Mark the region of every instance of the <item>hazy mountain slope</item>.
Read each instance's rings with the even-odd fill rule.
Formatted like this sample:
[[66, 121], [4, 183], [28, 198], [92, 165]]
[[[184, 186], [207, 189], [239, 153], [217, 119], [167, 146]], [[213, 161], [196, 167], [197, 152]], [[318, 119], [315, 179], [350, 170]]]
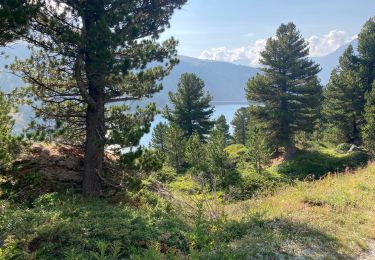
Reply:
[[[228, 104], [246, 103], [246, 99], [244, 90], [247, 80], [257, 73], [258, 69], [246, 66], [223, 62], [203, 60], [182, 56], [180, 56], [180, 62], [173, 70], [170, 75], [163, 80], [164, 89], [155, 95], [151, 100], [156, 102], [159, 107], [161, 107], [168, 103], [168, 91], [175, 91], [181, 74], [186, 73], [195, 73], [205, 81], [207, 90], [212, 94], [216, 105], [221, 103]], [[23, 59], [30, 55], [30, 50], [24, 45], [20, 44], [16, 44], [6, 48], [0, 48], [0, 53], [5, 53], [0, 56], [0, 89], [6, 92], [8, 92], [17, 87], [24, 85], [21, 80], [8, 72], [3, 66], [10, 64], [15, 57]], [[348, 45], [345, 45], [327, 56], [314, 58], [315, 61], [321, 65], [322, 70], [319, 75], [324, 85], [328, 82], [332, 69], [337, 66], [339, 58]], [[32, 113], [31, 109], [22, 107], [17, 126], [20, 128], [30, 117]], [[355, 48], [358, 46], [358, 40], [352, 42]]]
[[[180, 62], [173, 70], [170, 75], [163, 80], [164, 89], [153, 97], [160, 107], [168, 102], [168, 91], [176, 91], [178, 80], [182, 73], [195, 73], [205, 81], [207, 90], [214, 96], [214, 102], [221, 102], [236, 103], [246, 101], [244, 88], [248, 79], [253, 76], [259, 71], [255, 68], [224, 62], [204, 60], [184, 56], [180, 56]], [[327, 83], [329, 79], [331, 71], [337, 66], [339, 58], [342, 54], [349, 44], [343, 46], [334, 52], [326, 56], [313, 58], [323, 68], [319, 75], [323, 84]], [[0, 48], [0, 52], [4, 52], [0, 59], [0, 70], [4, 72], [4, 65], [9, 64], [16, 56], [22, 60], [29, 55], [30, 51], [23, 44], [17, 44], [10, 47], [4, 48]], [[19, 79], [8, 73], [0, 73], [0, 85], [1, 89], [7, 92], [15, 87], [22, 85], [22, 83]], [[356, 49], [359, 42], [355, 39], [352, 43]]]
[[205, 81], [207, 91], [208, 91], [214, 96], [214, 102], [237, 103], [246, 101], [245, 92], [244, 88], [248, 79], [256, 74], [258, 70], [254, 68], [222, 62], [203, 60], [182, 56], [180, 58], [180, 62], [173, 70], [170, 75], [163, 80], [164, 89], [154, 97], [158, 104], [166, 104], [168, 101], [168, 92], [176, 90], [179, 79], [182, 74], [187, 72], [196, 74]]
[[[181, 74], [188, 72], [189, 73], [195, 73], [205, 81], [207, 90], [213, 95], [215, 101], [224, 101], [230, 103], [236, 103], [246, 101], [244, 88], [248, 79], [257, 73], [258, 70], [254, 68], [223, 62], [208, 61], [182, 56], [180, 58], [180, 62], [173, 70], [170, 75], [163, 80], [164, 89], [153, 98], [161, 107], [168, 102], [168, 91], [175, 91]], [[7, 92], [22, 84], [20, 79], [8, 73], [4, 72], [4, 66], [10, 63], [14, 58], [16, 56], [21, 59], [25, 58], [29, 55], [30, 51], [23, 45], [18, 44], [8, 48], [1, 48], [0, 51], [5, 53], [0, 59], [0, 68], [2, 72], [0, 75], [0, 83], [1, 89]]]
[[344, 53], [345, 50], [351, 43], [356, 51], [358, 44], [358, 40], [355, 40], [343, 46], [338, 49], [334, 52], [326, 56], [319, 57], [315, 57], [313, 60], [317, 62], [317, 63], [321, 65], [322, 70], [319, 75], [321, 79], [321, 81], [324, 85], [328, 83], [332, 70], [338, 65], [340, 56]]

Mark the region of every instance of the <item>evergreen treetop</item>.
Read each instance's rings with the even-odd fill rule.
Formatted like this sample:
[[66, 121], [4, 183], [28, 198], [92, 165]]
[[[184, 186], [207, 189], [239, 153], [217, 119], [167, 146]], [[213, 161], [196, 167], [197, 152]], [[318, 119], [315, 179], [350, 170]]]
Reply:
[[243, 144], [245, 146], [248, 135], [248, 129], [250, 122], [250, 115], [248, 109], [249, 108], [243, 107], [236, 111], [233, 119], [231, 123], [232, 124], [234, 129], [233, 136], [234, 142], [238, 144]]
[[366, 22], [358, 36], [358, 50], [362, 65], [361, 67], [362, 71], [361, 77], [363, 78], [366, 92], [371, 92], [372, 84], [375, 79], [375, 43], [374, 45], [375, 39], [375, 17], [372, 17]]
[[228, 146], [230, 144], [232, 140], [232, 136], [231, 136], [229, 131], [230, 127], [228, 124], [226, 119], [224, 115], [222, 115], [218, 117], [215, 122], [215, 130], [222, 132], [224, 135], [225, 141]]
[[268, 39], [265, 49], [261, 54], [262, 73], [249, 80], [247, 90], [247, 97], [249, 101], [256, 101], [264, 105], [261, 107], [257, 107], [254, 111], [258, 112], [253, 114], [256, 121], [263, 121], [267, 129], [271, 132], [272, 142], [276, 145], [284, 146], [286, 149], [286, 158], [290, 157], [295, 151], [294, 142], [294, 134], [299, 131], [304, 131], [309, 132], [313, 131], [314, 124], [319, 114], [322, 88], [319, 82], [317, 75], [320, 70], [319, 65], [315, 64], [308, 56], [309, 52], [308, 44], [303, 38], [293, 23], [283, 24], [278, 28], [275, 38]]
[[212, 97], [209, 93], [204, 91], [204, 82], [194, 74], [186, 73], [181, 75], [181, 76], [176, 93], [169, 92], [169, 99], [174, 108], [165, 107], [164, 115], [171, 123], [176, 125], [184, 131], [185, 136], [189, 137], [196, 132], [203, 141], [211, 130], [215, 123], [210, 119], [214, 111], [214, 107], [210, 105]]
[[161, 123], [163, 122], [159, 123], [155, 126], [155, 127], [152, 134], [151, 147], [152, 147], [161, 151], [161, 152], [165, 152], [166, 150], [166, 137], [168, 129], [168, 125], [165, 123]]
[[340, 58], [338, 67], [334, 69], [331, 75], [330, 81], [324, 91], [323, 114], [328, 125], [328, 127], [333, 127], [340, 131], [341, 135], [345, 137], [345, 140], [336, 140], [342, 142], [361, 144], [360, 129], [364, 122], [363, 115], [363, 111], [365, 103], [365, 93], [359, 71], [360, 63], [359, 59], [354, 53], [353, 47], [350, 45]]

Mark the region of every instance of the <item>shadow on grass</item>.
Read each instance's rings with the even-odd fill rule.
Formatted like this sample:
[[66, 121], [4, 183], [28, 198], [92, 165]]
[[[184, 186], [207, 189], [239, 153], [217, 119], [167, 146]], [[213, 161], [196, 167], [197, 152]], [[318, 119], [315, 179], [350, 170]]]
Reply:
[[348, 252], [347, 247], [332, 236], [310, 226], [304, 223], [296, 223], [284, 218], [268, 219], [264, 220], [261, 215], [256, 215], [247, 221], [241, 222], [231, 222], [225, 228], [224, 234], [222, 238], [228, 242], [232, 241], [231, 252], [235, 259], [332, 259], [351, 259], [351, 256], [340, 252]]
[[152, 210], [139, 210], [123, 206], [114, 206], [102, 200], [89, 200], [80, 196], [70, 195], [61, 196], [53, 193], [42, 196], [35, 201], [35, 205], [33, 209], [13, 208], [7, 208], [0, 216], [0, 249], [7, 249], [9, 255], [4, 259], [93, 259], [91, 254], [99, 252], [98, 245], [101, 241], [107, 244], [106, 255], [110, 259], [112, 251], [112, 245], [120, 245], [121, 259], [137, 256], [142, 257], [146, 250], [155, 250], [158, 254], [170, 252], [175, 256], [197, 255], [199, 259], [287, 259], [301, 257], [316, 259], [347, 259], [351, 257], [340, 252], [345, 252], [345, 246], [331, 236], [304, 223], [297, 223], [285, 218], [268, 219], [261, 214], [257, 214], [246, 220], [239, 222], [232, 221], [224, 223], [216, 229], [206, 233], [212, 240], [217, 242], [214, 246], [210, 245], [200, 251], [191, 250], [191, 231], [186, 224], [186, 220], [178, 218], [175, 213], [160, 205], [155, 206]]
[[0, 216], [0, 242], [0, 249], [9, 250], [6, 259], [94, 259], [91, 254], [100, 252], [99, 243], [103, 242], [107, 245], [106, 256], [111, 257], [111, 249], [113, 245], [120, 245], [121, 259], [136, 255], [142, 255], [145, 250], [152, 248], [159, 248], [160, 252], [167, 251], [171, 248], [182, 253], [186, 252], [189, 247], [187, 235], [187, 228], [184, 222], [161, 205], [151, 210], [140, 210], [124, 206], [114, 206], [103, 200], [94, 200], [86, 199], [81, 196], [71, 195], [59, 195], [53, 193], [41, 196], [34, 203], [34, 207], [28, 209], [19, 207], [15, 208], [7, 208]]
[[318, 179], [324, 176], [328, 173], [335, 173], [344, 172], [348, 170], [350, 171], [359, 167], [365, 166], [369, 162], [369, 157], [366, 153], [360, 152], [354, 152], [346, 155], [340, 156], [336, 156], [331, 154], [325, 153], [318, 151], [299, 151], [295, 158], [278, 166], [277, 171], [282, 174], [289, 178], [302, 180], [309, 179]]

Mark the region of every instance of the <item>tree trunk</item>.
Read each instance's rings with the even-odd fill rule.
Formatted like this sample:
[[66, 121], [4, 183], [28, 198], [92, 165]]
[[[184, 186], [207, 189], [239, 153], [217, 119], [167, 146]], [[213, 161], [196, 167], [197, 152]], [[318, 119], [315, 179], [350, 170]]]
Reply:
[[360, 131], [357, 125], [356, 119], [354, 116], [353, 121], [353, 137], [350, 143], [359, 146], [361, 145], [360, 132]]
[[99, 100], [97, 108], [95, 109], [89, 107], [87, 110], [86, 119], [87, 126], [86, 127], [86, 133], [85, 152], [84, 165], [83, 188], [83, 194], [90, 197], [99, 197], [101, 192], [100, 178], [99, 175], [102, 171], [104, 154], [104, 139], [105, 135], [104, 126], [104, 103]]
[[86, 133], [85, 152], [84, 165], [83, 188], [83, 194], [89, 197], [99, 197], [101, 193], [100, 175], [102, 172], [104, 155], [105, 137], [105, 120], [104, 116], [105, 104], [105, 79], [108, 74], [108, 57], [106, 51], [109, 47], [107, 39], [100, 34], [107, 29], [98, 26], [105, 13], [103, 0], [90, 0], [85, 3], [85, 7], [83, 18], [83, 29], [82, 33], [83, 39], [83, 44], [82, 48], [84, 53], [85, 72], [88, 86], [88, 96], [92, 99], [88, 104], [86, 112]]
[[296, 153], [296, 148], [293, 141], [291, 140], [290, 140], [286, 143], [285, 148], [284, 161], [288, 161], [294, 158], [294, 157]]

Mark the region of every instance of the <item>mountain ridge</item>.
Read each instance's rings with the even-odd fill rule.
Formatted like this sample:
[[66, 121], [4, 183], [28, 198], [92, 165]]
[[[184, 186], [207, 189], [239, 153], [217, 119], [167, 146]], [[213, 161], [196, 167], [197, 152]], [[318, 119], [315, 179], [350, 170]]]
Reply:
[[[194, 73], [204, 81], [206, 85], [206, 89], [212, 94], [214, 102], [241, 103], [246, 102], [245, 93], [246, 81], [260, 71], [257, 68], [241, 64], [233, 63], [222, 61], [216, 61], [200, 59], [183, 55], [179, 55], [180, 63], [176, 65], [168, 76], [164, 78], [162, 82], [164, 87], [162, 91], [154, 95], [155, 96], [147, 101], [154, 100], [160, 107], [168, 103], [168, 92], [176, 90], [180, 76], [184, 73]], [[331, 71], [338, 65], [339, 58], [347, 47], [352, 43], [356, 49], [358, 43], [357, 39], [351, 42], [342, 46], [330, 54], [325, 56], [311, 58], [316, 62], [321, 65], [322, 69], [319, 76], [323, 85], [328, 83]], [[10, 47], [0, 48], [0, 52], [5, 53], [7, 57], [0, 57], [0, 71], [4, 66], [10, 64], [17, 56], [20, 60], [26, 58], [30, 55], [30, 51], [24, 44], [15, 44]], [[8, 92], [15, 88], [23, 85], [22, 81], [17, 77], [3, 71], [0, 75], [0, 86], [3, 91]]]

